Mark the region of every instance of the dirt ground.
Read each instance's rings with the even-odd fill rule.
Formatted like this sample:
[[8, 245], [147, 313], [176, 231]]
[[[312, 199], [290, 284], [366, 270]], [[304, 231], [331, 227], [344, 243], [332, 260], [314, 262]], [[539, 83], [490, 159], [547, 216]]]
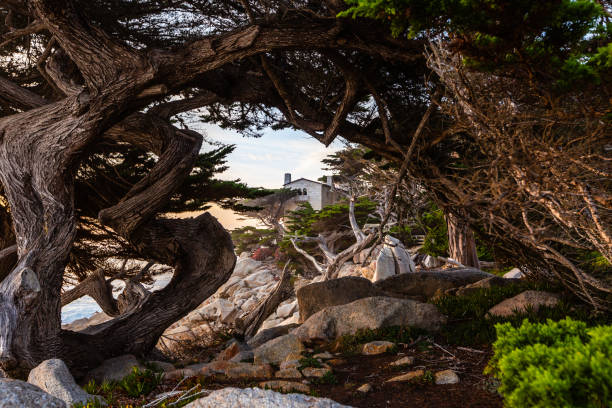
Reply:
[[[330, 398], [340, 403], [360, 408], [406, 408], [410, 407], [425, 408], [484, 408], [503, 407], [502, 399], [495, 391], [494, 380], [482, 372], [492, 354], [490, 349], [482, 348], [477, 350], [429, 342], [423, 342], [414, 347], [399, 346], [399, 353], [374, 356], [352, 355], [339, 357], [341, 361], [333, 367], [335, 384], [310, 384], [311, 395]], [[405, 382], [385, 383], [388, 379], [419, 368], [430, 374], [452, 368], [459, 376], [460, 382], [456, 384], [438, 385], [422, 379]], [[179, 388], [186, 390], [196, 386], [211, 390], [232, 386], [241, 388], [258, 386], [259, 380], [231, 380], [224, 378], [209, 378], [205, 380], [190, 378], [182, 382]], [[140, 406], [157, 394], [175, 389], [177, 381], [165, 381], [145, 399], [131, 399], [117, 390], [114, 397], [118, 407], [122, 408], [126, 405]], [[389, 364], [405, 356], [414, 356], [414, 365], [395, 368]], [[366, 394], [359, 392], [357, 388], [368, 382], [372, 387], [372, 391]]]

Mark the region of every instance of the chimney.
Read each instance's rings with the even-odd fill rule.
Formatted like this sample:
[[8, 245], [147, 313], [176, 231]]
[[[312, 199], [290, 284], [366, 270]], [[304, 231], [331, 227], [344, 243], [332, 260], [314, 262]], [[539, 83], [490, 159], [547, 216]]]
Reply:
[[327, 183], [331, 188], [332, 192], [334, 189], [333, 176], [329, 175], [327, 177]]
[[289, 173], [285, 173], [284, 178], [284, 185], [291, 183], [291, 174]]

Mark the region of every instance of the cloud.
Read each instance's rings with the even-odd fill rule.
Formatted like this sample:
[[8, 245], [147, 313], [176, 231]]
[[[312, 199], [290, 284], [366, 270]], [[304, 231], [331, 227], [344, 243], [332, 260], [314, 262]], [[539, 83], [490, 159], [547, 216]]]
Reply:
[[267, 130], [261, 138], [244, 138], [236, 132], [223, 130], [217, 126], [203, 125], [199, 131], [205, 131], [210, 138], [224, 143], [236, 145], [236, 149], [228, 158], [229, 169], [219, 176], [223, 179], [233, 179], [238, 178], [252, 186], [261, 186], [269, 188], [278, 188], [282, 185], [284, 173], [291, 172], [294, 179], [301, 177], [315, 179], [323, 175], [321, 159], [343, 147], [340, 142], [334, 143], [328, 148], [316, 140], [302, 132], [287, 130], [277, 131]]

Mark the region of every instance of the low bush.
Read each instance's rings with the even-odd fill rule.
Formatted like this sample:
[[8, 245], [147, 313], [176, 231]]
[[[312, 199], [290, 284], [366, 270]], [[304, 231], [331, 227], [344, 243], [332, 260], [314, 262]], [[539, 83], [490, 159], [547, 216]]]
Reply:
[[485, 372], [492, 374], [502, 382], [499, 391], [504, 397], [506, 407], [534, 407], [538, 408], [565, 407], [577, 407], [600, 408], [612, 406], [612, 325], [587, 328], [587, 323], [567, 318], [557, 322], [550, 320], [546, 323], [532, 323], [526, 320], [517, 328], [509, 323], [496, 325], [497, 339], [494, 344], [495, 353]]
[[157, 387], [162, 381], [164, 374], [152, 371], [153, 370], [146, 369], [142, 371], [137, 367], [133, 367], [132, 372], [119, 382], [119, 386], [131, 397], [138, 397], [143, 395], [147, 395]]
[[587, 321], [590, 325], [607, 324], [611, 322], [610, 315], [595, 314], [586, 306], [565, 297], [554, 307], [540, 307], [538, 311], [530, 310], [507, 317], [487, 317], [488, 310], [505, 299], [512, 297], [526, 290], [543, 290], [555, 292], [559, 289], [548, 284], [527, 282], [502, 287], [484, 288], [464, 296], [447, 295], [430, 301], [437, 306], [438, 310], [449, 318], [448, 322], [442, 329], [440, 333], [447, 343], [465, 345], [476, 345], [491, 344], [496, 338], [495, 324], [499, 323], [508, 322], [517, 328], [525, 318], [533, 322], [545, 322], [549, 319], [556, 321], [563, 319], [568, 316], [578, 320]]

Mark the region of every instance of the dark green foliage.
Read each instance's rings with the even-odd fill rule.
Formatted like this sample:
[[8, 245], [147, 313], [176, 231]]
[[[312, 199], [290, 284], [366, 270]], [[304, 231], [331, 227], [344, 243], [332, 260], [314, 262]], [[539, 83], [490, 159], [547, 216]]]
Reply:
[[298, 367], [300, 370], [307, 367], [320, 368], [322, 367], [321, 362], [317, 359], [313, 357], [304, 357], [299, 360], [299, 362], [300, 366]]
[[420, 251], [423, 253], [433, 256], [447, 256], [448, 252], [448, 237], [447, 224], [442, 210], [438, 208], [435, 204], [431, 203], [429, 210], [424, 212], [418, 219], [419, 223], [425, 231], [425, 236], [423, 246]]
[[584, 250], [577, 254], [577, 257], [581, 268], [591, 273], [612, 273], [612, 265], [600, 252], [596, 251], [584, 251]]
[[271, 229], [258, 228], [251, 226], [246, 226], [244, 227], [235, 229], [231, 232], [232, 240], [234, 243], [238, 255], [244, 251], [249, 251], [261, 246], [271, 246], [275, 241], [277, 232]]
[[608, 75], [611, 64], [610, 49], [610, 23], [602, 18], [605, 14], [601, 5], [596, 0], [564, 0], [560, 1], [502, 0], [345, 0], [351, 7], [342, 16], [359, 16], [389, 21], [394, 35], [406, 34], [410, 37], [416, 37], [424, 34], [446, 36], [451, 33], [455, 39], [453, 46], [466, 54], [466, 64], [483, 69], [495, 69], [526, 64], [533, 70], [558, 79], [561, 84], [572, 85], [572, 81], [591, 80], [600, 82], [602, 74]]
[[148, 369], [142, 371], [136, 367], [133, 367], [132, 373], [131, 373], [119, 382], [119, 386], [131, 397], [137, 397], [147, 395], [155, 389], [162, 381], [164, 374], [162, 373], [157, 373]]
[[526, 283], [478, 290], [465, 296], [447, 295], [432, 301], [438, 308], [440, 312], [448, 316], [449, 320], [447, 325], [441, 330], [440, 335], [444, 337], [446, 342], [453, 344], [472, 345], [488, 344], [494, 341], [496, 337], [495, 330], [495, 324], [502, 322], [508, 322], [514, 325], [518, 325], [526, 318], [534, 322], [543, 322], [547, 319], [560, 320], [568, 316], [587, 321], [593, 324], [610, 321], [605, 315], [593, 315], [588, 309], [576, 306], [571, 300], [562, 300], [556, 307], [541, 307], [537, 312], [529, 311], [508, 317], [487, 317], [488, 310], [502, 301], [529, 289], [538, 290], [558, 291], [558, 289], [544, 284]]
[[[290, 212], [287, 216], [287, 229], [292, 233], [300, 235], [314, 235], [340, 229], [350, 229], [350, 225], [348, 215], [349, 211], [349, 207], [348, 203], [340, 203], [326, 206], [319, 211], [313, 210], [309, 203], [305, 202], [300, 204], [296, 210]], [[367, 222], [377, 222], [367, 216], [376, 210], [376, 203], [365, 198], [360, 198], [355, 204], [355, 216], [359, 224], [363, 225]]]
[[557, 322], [549, 320], [544, 324], [533, 324], [526, 320], [517, 328], [508, 323], [496, 325], [498, 339], [494, 344], [495, 354], [486, 370], [502, 381], [499, 391], [505, 398], [505, 407], [580, 407], [599, 408], [612, 406], [612, 325], [588, 328], [586, 323], [568, 318]]

